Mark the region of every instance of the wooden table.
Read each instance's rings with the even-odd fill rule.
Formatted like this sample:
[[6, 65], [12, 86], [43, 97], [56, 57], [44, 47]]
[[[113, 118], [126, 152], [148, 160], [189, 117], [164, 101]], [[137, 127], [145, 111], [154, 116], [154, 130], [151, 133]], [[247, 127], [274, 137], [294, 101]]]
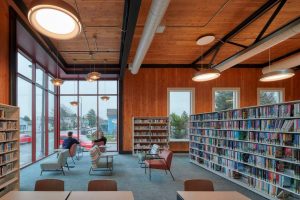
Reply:
[[177, 200], [250, 200], [250, 198], [248, 198], [245, 196], [235, 191], [193, 191], [177, 191]]
[[134, 200], [133, 193], [130, 191], [99, 191], [101, 192], [95, 191], [87, 191], [89, 192], [81, 191], [74, 191], [73, 193], [72, 191], [68, 199], [69, 200], [85, 200], [83, 199], [90, 200]]
[[70, 192], [69, 191], [59, 192], [51, 192], [45, 191], [41, 192], [35, 191], [12, 191], [8, 193], [1, 198], [0, 199], [3, 200], [65, 200], [68, 196]]

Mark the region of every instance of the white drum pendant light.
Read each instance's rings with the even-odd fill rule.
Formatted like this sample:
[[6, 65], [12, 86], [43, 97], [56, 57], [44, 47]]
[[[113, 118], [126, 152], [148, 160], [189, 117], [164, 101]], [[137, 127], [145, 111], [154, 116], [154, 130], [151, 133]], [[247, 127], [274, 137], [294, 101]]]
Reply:
[[195, 74], [192, 79], [193, 81], [198, 82], [202, 82], [212, 80], [217, 78], [221, 75], [219, 71], [218, 70], [209, 68], [210, 69], [200, 69], [200, 71], [196, 73]]
[[64, 40], [71, 39], [79, 35], [82, 29], [82, 26], [79, 19], [79, 16], [75, 9], [70, 5], [62, 0], [33, 0], [30, 5], [28, 15], [28, 19], [32, 26], [38, 31], [44, 35], [52, 38], [57, 39]]
[[263, 75], [260, 79], [261, 82], [269, 82], [282, 80], [290, 78], [294, 76], [295, 75], [294, 70], [290, 69], [282, 69], [284, 70], [279, 70], [271, 72], [267, 72], [269, 73], [263, 74]]

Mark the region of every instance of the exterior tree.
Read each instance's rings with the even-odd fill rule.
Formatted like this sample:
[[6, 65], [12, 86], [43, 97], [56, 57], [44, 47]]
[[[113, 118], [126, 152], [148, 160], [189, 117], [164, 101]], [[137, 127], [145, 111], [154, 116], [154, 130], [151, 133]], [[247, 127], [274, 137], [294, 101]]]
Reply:
[[76, 113], [72, 112], [69, 108], [64, 105], [61, 105], [60, 110], [60, 117], [61, 115], [60, 122], [60, 129], [63, 130], [67, 130], [71, 128], [75, 128], [77, 125], [77, 120], [73, 119], [77, 117]]
[[185, 111], [180, 115], [182, 116], [176, 115], [178, 114], [173, 113], [170, 115], [171, 123], [170, 121], [171, 129], [171, 133], [175, 139], [185, 139], [188, 134], [188, 131], [187, 126], [189, 117], [187, 113]]
[[32, 120], [26, 115], [25, 115], [23, 119], [23, 120], [28, 122]]
[[260, 103], [261, 105], [272, 104], [279, 103], [276, 100], [275, 94], [272, 92], [262, 92], [264, 93], [260, 93]]
[[87, 117], [89, 124], [90, 127], [96, 127], [96, 121], [97, 117], [96, 113], [94, 109], [90, 109], [87, 115]]
[[230, 109], [234, 108], [233, 107], [233, 95], [231, 91], [223, 91], [221, 92], [217, 92], [216, 95], [215, 103], [216, 109], [214, 110], [218, 111]]

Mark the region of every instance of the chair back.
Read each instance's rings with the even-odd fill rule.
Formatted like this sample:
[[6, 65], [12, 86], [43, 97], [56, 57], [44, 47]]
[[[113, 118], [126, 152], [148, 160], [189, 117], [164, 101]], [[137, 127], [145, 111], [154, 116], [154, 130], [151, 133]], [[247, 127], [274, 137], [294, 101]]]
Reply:
[[59, 153], [59, 154], [57, 162], [61, 167], [64, 167], [67, 161], [67, 159], [69, 155], [69, 150], [67, 149], [64, 150]]
[[184, 190], [187, 191], [214, 191], [214, 189], [212, 181], [208, 180], [194, 179], [190, 180], [186, 180], [184, 183]]
[[153, 144], [150, 151], [150, 154], [158, 154], [159, 150], [159, 145], [155, 144]]
[[88, 191], [117, 191], [117, 182], [113, 180], [91, 180], [90, 182], [89, 180], [88, 187]]
[[70, 147], [69, 152], [70, 157], [72, 157], [76, 155], [77, 148], [77, 144], [75, 143]]
[[159, 155], [159, 157], [164, 158], [165, 161], [168, 169], [170, 169], [172, 161], [173, 153], [172, 151], [167, 150], [163, 150]]
[[64, 181], [56, 179], [44, 179], [42, 180], [37, 180], [35, 184], [35, 191], [64, 191]]

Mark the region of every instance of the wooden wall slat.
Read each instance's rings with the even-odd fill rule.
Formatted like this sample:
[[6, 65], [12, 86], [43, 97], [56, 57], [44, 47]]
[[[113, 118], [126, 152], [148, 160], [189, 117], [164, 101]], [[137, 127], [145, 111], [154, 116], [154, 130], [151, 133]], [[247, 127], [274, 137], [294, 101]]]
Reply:
[[[124, 151], [130, 151], [132, 147], [132, 116], [167, 116], [167, 88], [174, 87], [191, 87], [195, 88], [195, 113], [206, 112], [210, 112], [212, 109], [212, 87], [240, 87], [240, 106], [243, 107], [257, 104], [257, 88], [270, 87], [276, 87], [285, 88], [285, 100], [288, 101], [300, 99], [300, 90], [296, 87], [300, 85], [300, 72], [297, 73], [296, 76], [291, 79], [270, 83], [263, 83], [258, 81], [261, 74], [261, 69], [239, 69], [235, 68], [224, 71], [219, 79], [207, 82], [199, 83], [194, 83], [191, 79], [195, 71], [192, 69], [181, 69], [177, 68], [173, 69], [161, 68], [144, 68], [146, 69], [141, 69], [137, 75], [133, 75], [128, 71], [126, 71], [124, 82], [124, 116], [123, 141]], [[173, 142], [170, 146], [173, 151], [188, 151], [188, 143], [178, 142]]]
[[8, 5], [6, 1], [0, 1], [0, 25], [1, 29], [0, 38], [0, 103], [7, 104], [9, 104], [9, 14]]

